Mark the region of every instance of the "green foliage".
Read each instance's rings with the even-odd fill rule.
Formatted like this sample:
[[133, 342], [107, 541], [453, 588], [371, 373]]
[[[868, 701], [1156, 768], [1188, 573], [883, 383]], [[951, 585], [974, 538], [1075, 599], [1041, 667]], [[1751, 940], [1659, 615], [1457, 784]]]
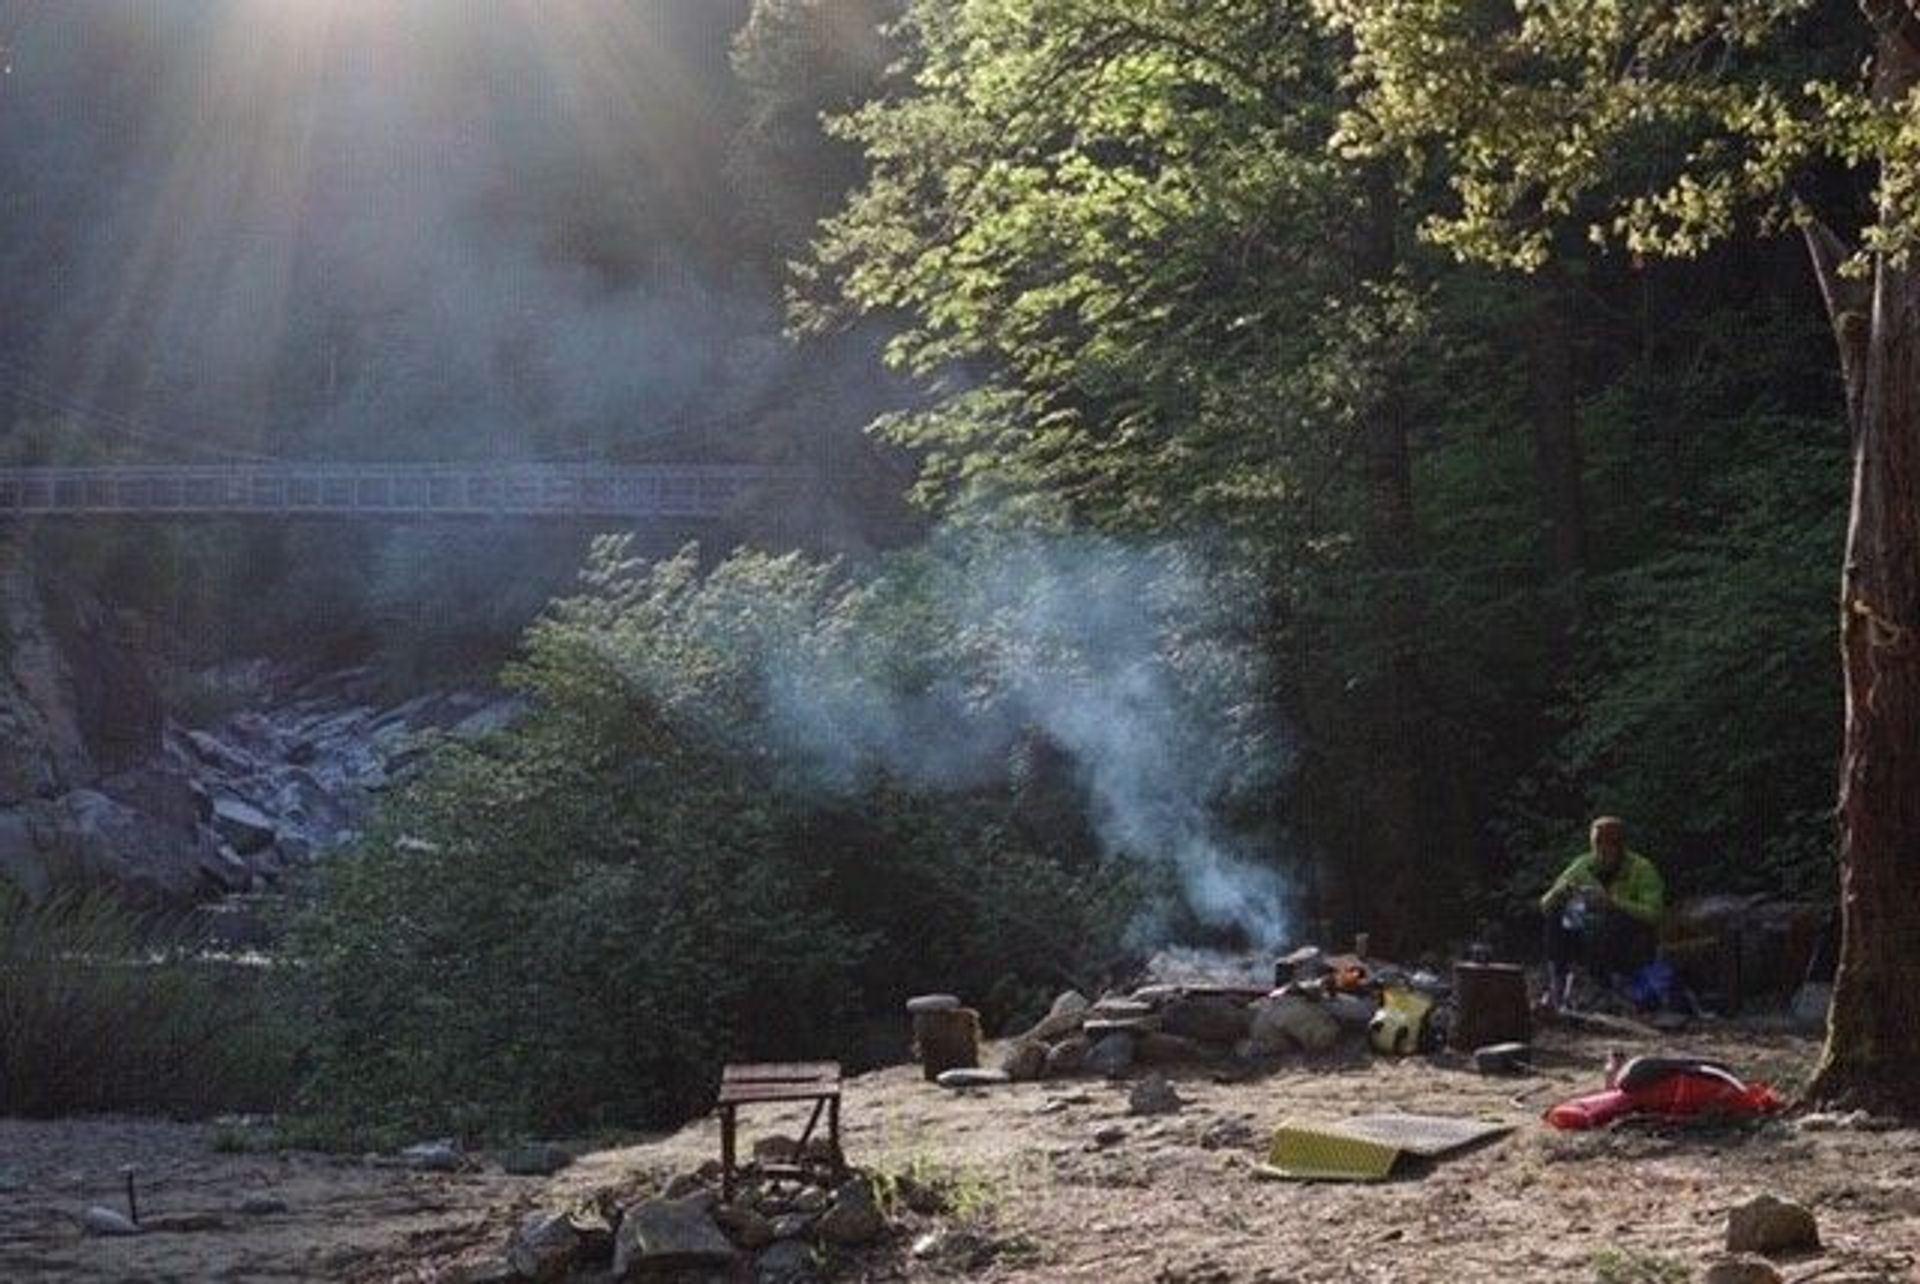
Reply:
[[165, 1112], [191, 1115], [275, 1109], [291, 1094], [297, 1040], [277, 978], [268, 969], [200, 957], [192, 934], [175, 925], [142, 923], [104, 895], [61, 894], [35, 906], [0, 889], [0, 1106], [5, 1113], [32, 1116], [117, 1111]]
[[[1022, 830], [1015, 797], [1003, 784], [950, 793], [915, 787], [875, 768], [848, 775], [827, 771], [769, 716], [777, 660], [796, 653], [864, 672], [874, 654], [899, 655], [926, 600], [865, 592], [798, 558], [739, 554], [702, 575], [692, 553], [643, 569], [616, 540], [598, 548], [583, 595], [558, 604], [533, 630], [510, 679], [535, 699], [530, 718], [486, 745], [445, 747], [431, 772], [393, 805], [363, 849], [331, 865], [320, 905], [296, 933], [295, 948], [324, 999], [313, 1101], [335, 1119], [477, 1133], [640, 1123], [676, 1118], [704, 1104], [721, 1061], [857, 1052], [856, 1019], [933, 985], [988, 995], [1005, 976], [1064, 977], [1111, 955], [1133, 908], [1130, 880]], [[880, 680], [914, 680], [898, 668]]]

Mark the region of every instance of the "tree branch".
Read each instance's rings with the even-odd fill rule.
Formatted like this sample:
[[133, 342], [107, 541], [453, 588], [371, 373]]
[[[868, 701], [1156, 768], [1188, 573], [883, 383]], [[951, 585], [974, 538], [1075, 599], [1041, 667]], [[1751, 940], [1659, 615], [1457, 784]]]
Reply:
[[1843, 274], [1841, 269], [1851, 252], [1831, 227], [1803, 205], [1800, 210], [1800, 224], [1838, 346], [1850, 422], [1857, 428], [1868, 349], [1872, 296], [1870, 282]]

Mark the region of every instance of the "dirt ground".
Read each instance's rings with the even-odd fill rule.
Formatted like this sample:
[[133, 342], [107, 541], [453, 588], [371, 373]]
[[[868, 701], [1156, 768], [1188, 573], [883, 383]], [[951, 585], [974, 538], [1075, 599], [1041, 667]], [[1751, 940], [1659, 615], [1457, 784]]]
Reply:
[[[1780, 1264], [1788, 1281], [1920, 1283], [1920, 1129], [1881, 1130], [1818, 1119], [1692, 1130], [1627, 1123], [1597, 1134], [1558, 1134], [1538, 1122], [1547, 1104], [1597, 1087], [1608, 1046], [1650, 1052], [1627, 1041], [1548, 1035], [1535, 1078], [1497, 1081], [1426, 1059], [1287, 1069], [1249, 1082], [1218, 1083], [1203, 1072], [1173, 1076], [1186, 1104], [1172, 1115], [1129, 1117], [1126, 1085], [1074, 1079], [949, 1094], [903, 1066], [849, 1080], [845, 1107], [849, 1159], [881, 1173], [944, 1177], [957, 1192], [960, 1211], [929, 1218], [905, 1212], [891, 1241], [840, 1268], [838, 1278], [859, 1280], [1138, 1281], [1154, 1284], [1317, 1284], [1323, 1282], [1532, 1281], [1661, 1284], [1694, 1279], [1721, 1251], [1727, 1208], [1762, 1191], [1804, 1202], [1816, 1211], [1825, 1250]], [[449, 1280], [460, 1265], [495, 1256], [524, 1212], [646, 1190], [717, 1155], [717, 1128], [710, 1118], [643, 1144], [591, 1153], [555, 1178], [512, 1178], [497, 1171], [422, 1174], [357, 1159], [214, 1153], [210, 1128], [145, 1122], [0, 1123], [0, 1281]], [[1276, 1124], [1387, 1109], [1504, 1120], [1519, 1126], [1503, 1140], [1374, 1185], [1303, 1185], [1257, 1180], [1253, 1171]], [[140, 1164], [144, 1213], [212, 1214], [218, 1227], [113, 1240], [83, 1236], [76, 1217], [89, 1202], [121, 1203], [119, 1166]], [[1804, 1039], [1730, 1032], [1670, 1038], [1665, 1046], [1721, 1057], [1749, 1077], [1790, 1083], [1815, 1051]], [[249, 1216], [236, 1210], [255, 1193], [282, 1199], [287, 1211]], [[789, 1123], [772, 1110], [742, 1117], [752, 1134]]]

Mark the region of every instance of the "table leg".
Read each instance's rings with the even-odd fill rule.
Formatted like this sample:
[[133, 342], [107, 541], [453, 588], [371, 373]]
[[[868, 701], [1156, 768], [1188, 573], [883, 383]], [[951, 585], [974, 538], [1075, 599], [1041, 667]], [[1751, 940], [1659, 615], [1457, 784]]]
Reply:
[[840, 1098], [837, 1093], [828, 1099], [828, 1133], [832, 1152], [830, 1161], [835, 1182], [841, 1181], [845, 1175], [845, 1164], [840, 1137]]
[[731, 1202], [735, 1178], [736, 1137], [735, 1133], [736, 1119], [735, 1107], [731, 1104], [722, 1104], [720, 1108], [722, 1178], [722, 1202]]

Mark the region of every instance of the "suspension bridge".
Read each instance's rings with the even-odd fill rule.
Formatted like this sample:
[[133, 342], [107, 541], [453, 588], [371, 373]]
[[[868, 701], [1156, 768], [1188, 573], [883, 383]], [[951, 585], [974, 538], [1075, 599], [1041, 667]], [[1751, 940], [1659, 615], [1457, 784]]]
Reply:
[[799, 471], [740, 465], [660, 464], [324, 464], [226, 462], [210, 464], [0, 468], [0, 518], [123, 515], [345, 516], [382, 519], [515, 518], [666, 520], [723, 518], [796, 489]]

